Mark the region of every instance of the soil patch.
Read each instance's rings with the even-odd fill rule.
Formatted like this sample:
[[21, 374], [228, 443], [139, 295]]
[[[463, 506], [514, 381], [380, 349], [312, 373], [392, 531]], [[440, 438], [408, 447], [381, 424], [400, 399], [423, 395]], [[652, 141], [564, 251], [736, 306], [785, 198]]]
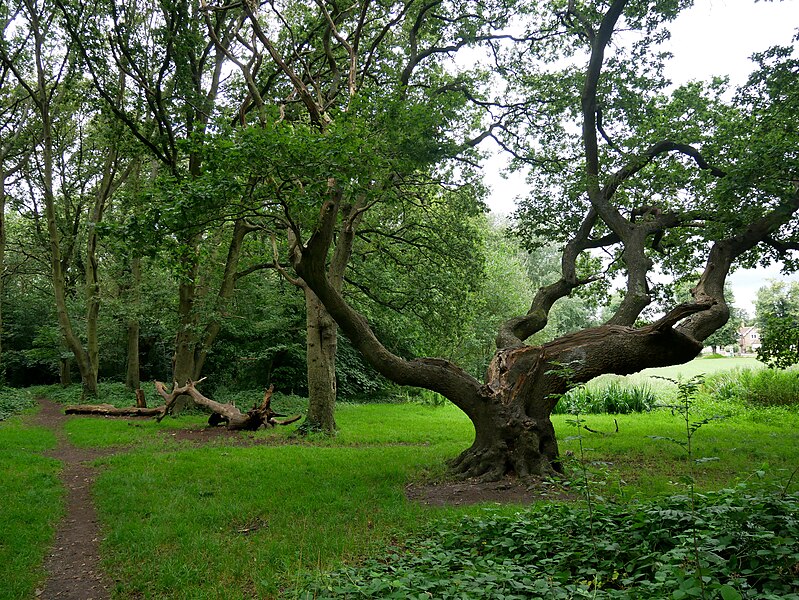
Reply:
[[176, 441], [183, 442], [188, 442], [196, 444], [204, 444], [218, 441], [233, 445], [250, 445], [275, 443], [275, 441], [264, 438], [255, 439], [254, 434], [246, 434], [239, 431], [230, 430], [224, 427], [206, 427], [208, 426], [194, 429], [165, 429], [160, 432], [163, 436]]
[[578, 498], [574, 494], [565, 490], [556, 483], [538, 478], [527, 478], [522, 480], [516, 479], [504, 480], [496, 482], [486, 482], [475, 479], [460, 481], [443, 481], [409, 484], [406, 488], [406, 498], [425, 505], [436, 506], [468, 505], [482, 503], [527, 504], [545, 501], [572, 501]]
[[65, 516], [57, 529], [53, 548], [45, 560], [46, 580], [41, 588], [36, 591], [37, 597], [47, 600], [104, 600], [110, 597], [109, 589], [111, 582], [100, 569], [99, 547], [101, 539], [101, 531], [90, 491], [96, 476], [96, 469], [86, 465], [87, 461], [114, 453], [116, 449], [81, 449], [71, 445], [64, 432], [64, 423], [68, 419], [61, 406], [49, 400], [39, 399], [41, 410], [34, 418], [34, 424], [52, 429], [58, 440], [57, 447], [47, 455], [63, 462], [62, 481], [67, 491]]

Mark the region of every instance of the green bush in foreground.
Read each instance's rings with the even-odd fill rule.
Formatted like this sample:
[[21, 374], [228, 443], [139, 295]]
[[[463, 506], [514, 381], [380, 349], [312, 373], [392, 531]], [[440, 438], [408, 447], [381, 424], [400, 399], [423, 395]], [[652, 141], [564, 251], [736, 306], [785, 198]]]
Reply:
[[687, 496], [674, 496], [652, 502], [627, 505], [594, 505], [593, 514], [595, 537], [589, 532], [587, 508], [565, 504], [543, 504], [509, 517], [487, 508], [486, 513], [443, 524], [426, 538], [413, 540], [384, 558], [326, 574], [298, 595], [302, 598], [355, 598], [520, 599], [541, 598], [654, 599], [703, 597], [698, 574], [695, 570], [692, 524], [697, 528], [705, 597], [715, 599], [799, 600], [799, 495], [751, 491], [742, 485], [735, 489], [698, 495], [695, 513]]

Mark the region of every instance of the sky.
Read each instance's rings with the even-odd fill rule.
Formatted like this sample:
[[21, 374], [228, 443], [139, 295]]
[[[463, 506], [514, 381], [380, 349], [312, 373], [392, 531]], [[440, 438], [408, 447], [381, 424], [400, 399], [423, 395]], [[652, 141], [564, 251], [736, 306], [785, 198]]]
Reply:
[[[799, 0], [785, 0], [776, 2], [745, 0], [696, 0], [693, 7], [683, 12], [670, 26], [672, 38], [666, 47], [674, 56], [667, 66], [665, 74], [677, 85], [694, 79], [706, 79], [714, 75], [728, 75], [733, 85], [743, 83], [754, 65], [749, 58], [751, 54], [776, 44], [790, 45], [799, 25]], [[484, 172], [486, 180], [492, 191], [487, 203], [494, 213], [509, 215], [514, 211], [515, 198], [525, 192], [524, 176], [512, 173], [505, 180], [500, 173], [504, 164], [504, 158], [496, 157], [489, 160]], [[799, 274], [788, 276], [781, 275], [777, 265], [768, 268], [741, 269], [731, 274], [729, 279], [735, 299], [735, 305], [745, 310], [753, 317], [757, 289], [768, 283], [769, 279], [799, 280]]]

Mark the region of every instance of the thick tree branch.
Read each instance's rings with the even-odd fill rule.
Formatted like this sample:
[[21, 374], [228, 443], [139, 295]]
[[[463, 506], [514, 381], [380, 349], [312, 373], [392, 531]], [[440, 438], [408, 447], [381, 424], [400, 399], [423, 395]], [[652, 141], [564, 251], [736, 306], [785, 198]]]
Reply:
[[294, 258], [296, 271], [316, 295], [353, 344], [376, 370], [401, 385], [410, 385], [436, 391], [452, 401], [468, 414], [474, 414], [481, 409], [480, 390], [481, 384], [464, 370], [446, 360], [422, 358], [407, 361], [388, 351], [376, 337], [365, 319], [347, 303], [328, 277], [326, 259], [332, 243], [338, 216], [340, 199], [334, 195], [323, 205], [317, 229], [306, 244]]
[[[561, 261], [561, 278], [553, 284], [540, 288], [537, 293], [528, 312], [525, 316], [511, 319], [502, 324], [496, 339], [497, 348], [504, 348], [521, 346], [525, 339], [546, 326], [551, 308], [558, 300], [569, 295], [575, 288], [588, 283], [593, 279], [578, 279], [576, 273], [576, 262], [581, 252], [590, 247], [596, 247], [596, 240], [591, 240], [590, 235], [597, 219], [596, 210], [592, 208], [587, 213], [580, 227], [575, 235], [564, 248]], [[612, 242], [616, 238], [608, 237], [608, 243]]]

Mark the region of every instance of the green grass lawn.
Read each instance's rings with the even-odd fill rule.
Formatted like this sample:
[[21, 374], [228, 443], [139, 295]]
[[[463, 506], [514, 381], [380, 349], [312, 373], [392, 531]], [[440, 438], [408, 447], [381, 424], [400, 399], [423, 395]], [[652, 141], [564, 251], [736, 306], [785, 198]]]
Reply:
[[721, 371], [729, 371], [735, 369], [759, 369], [765, 366], [753, 357], [739, 357], [707, 358], [701, 357], [684, 364], [644, 370], [638, 375], [648, 377], [657, 376], [675, 379], [683, 378], [687, 379], [697, 375], [707, 375]]
[[0, 599], [28, 599], [32, 597], [35, 587], [43, 575], [42, 567], [45, 554], [53, 538], [56, 524], [62, 515], [62, 500], [65, 494], [58, 477], [59, 465], [58, 461], [42, 456], [43, 452], [55, 447], [55, 438], [48, 430], [26, 425], [17, 418], [0, 423], [0, 529]]
[[[178, 441], [169, 434], [174, 428], [202, 426], [202, 416], [167, 418], [162, 423], [76, 417], [67, 422], [67, 436], [79, 446], [125, 446], [119, 454], [98, 460], [101, 469], [94, 492], [104, 532], [102, 551], [105, 568], [115, 579], [114, 599], [153, 598], [291, 598], [288, 591], [304, 574], [377, 553], [444, 515], [481, 512], [481, 507], [439, 509], [410, 504], [403, 495], [407, 482], [442, 475], [444, 462], [472, 443], [473, 430], [467, 418], [452, 406], [341, 404], [336, 415], [341, 431], [337, 437], [298, 442], [287, 439], [291, 428], [258, 432], [255, 439], [268, 438], [263, 445], [237, 447], [218, 440], [204, 447]], [[51, 435], [16, 418], [0, 424], [0, 465], [4, 486], [3, 530], [0, 534], [0, 598], [30, 598], [40, 575], [41, 561], [61, 510], [56, 463], [41, 454], [55, 443]], [[688, 469], [681, 447], [648, 436], [682, 438], [685, 424], [665, 408], [648, 414], [586, 416], [588, 426], [607, 435], [581, 430], [586, 460], [602, 494], [626, 500], [683, 491], [678, 481]], [[703, 426], [695, 438], [695, 457], [716, 457], [720, 460], [696, 465], [698, 489], [715, 489], [750, 478], [761, 469], [764, 477], [784, 482], [799, 463], [799, 412], [794, 408], [750, 409], [737, 406], [729, 418]], [[563, 452], [580, 456], [568, 414], [553, 418]], [[727, 405], [710, 403], [696, 406], [697, 418], [726, 411]]]

